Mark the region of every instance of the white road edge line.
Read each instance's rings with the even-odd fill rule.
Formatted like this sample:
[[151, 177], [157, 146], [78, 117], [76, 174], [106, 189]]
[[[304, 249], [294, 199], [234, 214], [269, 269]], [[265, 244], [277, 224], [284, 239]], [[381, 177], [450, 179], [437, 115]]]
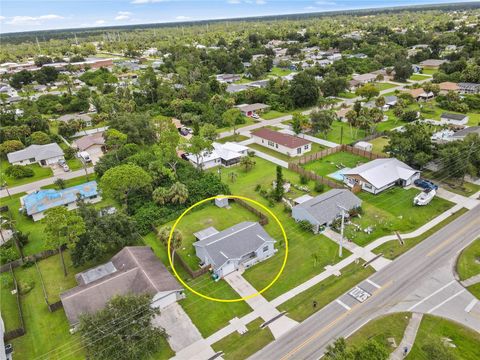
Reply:
[[351, 310], [351, 307], [350, 307], [341, 301], [342, 300], [336, 299], [336, 302], [343, 307], [348, 311]]
[[367, 280], [365, 281], [369, 283], [378, 289], [379, 289], [382, 287], [369, 279], [365, 279]]
[[461, 290], [445, 300], [428, 311], [427, 314], [429, 314], [431, 313], [446, 303], [450, 301], [457, 296], [466, 291], [467, 290], [463, 289]]
[[347, 335], [346, 334], [345, 338], [348, 338], [355, 333], [369, 322], [370, 322], [371, 319], [368, 319], [359, 326], [352, 331]]
[[468, 307], [465, 307], [464, 311], [468, 313], [470, 312], [477, 303], [479, 301], [478, 299], [474, 299], [466, 306]]
[[412, 310], [419, 305], [426, 301], [452, 284], [455, 283], [455, 280], [452, 280], [452, 281], [442, 287], [431, 294], [415, 304], [408, 308], [407, 311], [411, 311]]

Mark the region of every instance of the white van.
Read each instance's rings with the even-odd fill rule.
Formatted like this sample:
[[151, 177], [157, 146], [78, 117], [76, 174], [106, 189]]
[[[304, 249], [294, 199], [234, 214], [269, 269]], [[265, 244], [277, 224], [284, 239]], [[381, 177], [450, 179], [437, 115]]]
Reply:
[[79, 156], [83, 162], [88, 163], [92, 161], [88, 152], [84, 151], [79, 153]]

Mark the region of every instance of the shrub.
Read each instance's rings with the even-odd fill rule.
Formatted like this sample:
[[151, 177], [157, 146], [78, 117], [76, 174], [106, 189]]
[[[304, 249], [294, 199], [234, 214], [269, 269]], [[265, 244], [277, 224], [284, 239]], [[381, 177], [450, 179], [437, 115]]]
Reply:
[[5, 264], [15, 260], [19, 258], [19, 256], [13, 247], [7, 247], [4, 246], [0, 247], [0, 262], [1, 264]]
[[314, 190], [317, 192], [321, 193], [323, 192], [325, 187], [324, 184], [318, 183], [316, 183], [315, 186]]
[[300, 175], [300, 184], [304, 184], [302, 185], [308, 184], [308, 180], [309, 181], [307, 177], [304, 175]]
[[19, 293], [22, 295], [24, 295], [30, 292], [35, 286], [35, 281], [31, 279], [21, 279], [18, 283], [19, 289]]
[[19, 179], [29, 177], [33, 177], [34, 175], [34, 171], [30, 168], [24, 166], [18, 165], [11, 165], [5, 170], [5, 174], [10, 177], [15, 179]]
[[259, 192], [262, 188], [260, 184], [257, 184], [255, 188], [255, 192]]
[[76, 153], [75, 149], [69, 147], [64, 150], [64, 155], [65, 159], [69, 160], [74, 158]]
[[298, 222], [299, 225], [302, 230], [310, 232], [313, 232], [313, 227], [311, 223], [306, 220], [302, 220]]

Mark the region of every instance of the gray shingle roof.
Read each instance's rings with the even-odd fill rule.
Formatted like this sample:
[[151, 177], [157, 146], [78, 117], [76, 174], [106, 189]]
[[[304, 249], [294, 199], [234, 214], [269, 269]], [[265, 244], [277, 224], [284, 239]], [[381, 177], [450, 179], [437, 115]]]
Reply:
[[296, 206], [305, 209], [309, 213], [321, 224], [329, 223], [335, 219], [341, 212], [341, 207], [349, 210], [350, 209], [361, 206], [362, 202], [359, 198], [350, 191], [345, 189], [333, 189], [325, 193], [317, 196]]
[[213, 263], [212, 265], [217, 268], [222, 266], [228, 260], [238, 259], [247, 254], [258, 249], [266, 243], [275, 241], [263, 228], [258, 222], [246, 221], [237, 224], [205, 239], [194, 243], [194, 247], [204, 247]]
[[[81, 314], [88, 313], [93, 313], [103, 308], [108, 301], [115, 295], [138, 294], [156, 294], [160, 292], [168, 292], [181, 291], [182, 287], [155, 255], [149, 246], [136, 246], [124, 248], [112, 258], [110, 262], [105, 265], [105, 269], [101, 269], [99, 276], [91, 276], [95, 268], [76, 275], [78, 286], [63, 293], [60, 296], [67, 318], [71, 324], [76, 324]], [[93, 281], [85, 281], [86, 278]]]
[[467, 118], [467, 115], [463, 114], [444, 113], [443, 113], [441, 114], [441, 118], [446, 118], [456, 120], [461, 120], [465, 119], [466, 116]]
[[7, 154], [8, 162], [12, 163], [33, 158], [38, 162], [39, 161], [64, 155], [63, 151], [57, 143], [51, 143], [44, 145], [31, 145], [24, 149], [14, 152]]

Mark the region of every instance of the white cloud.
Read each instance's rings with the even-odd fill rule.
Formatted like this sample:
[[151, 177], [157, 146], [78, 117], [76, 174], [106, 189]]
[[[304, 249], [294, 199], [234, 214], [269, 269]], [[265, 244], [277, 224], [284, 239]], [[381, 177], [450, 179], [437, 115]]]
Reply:
[[11, 17], [7, 24], [14, 25], [38, 25], [51, 20], [56, 20], [63, 19], [63, 17], [58, 15], [53, 14], [49, 14], [47, 15], [43, 15], [34, 17], [30, 16], [15, 16]]
[[242, 2], [239, 0], [228, 0], [228, 3], [231, 4], [239, 4]]
[[261, 5], [266, 4], [266, 0], [254, 0], [256, 1], [250, 0], [227, 0], [227, 3], [237, 5], [242, 3], [249, 4], [256, 3], [254, 4]]
[[127, 11], [120, 11], [117, 13], [117, 17], [116, 15], [115, 20], [129, 20], [132, 13]]
[[264, 0], [256, 0], [256, 4], [259, 5], [267, 4], [266, 3], [266, 1]]
[[130, 4], [141, 4], [156, 3], [161, 2], [166, 0], [134, 0], [130, 2], [132, 3]]
[[187, 16], [178, 16], [174, 19], [179, 20], [187, 20], [192, 18], [188, 16]]
[[106, 23], [106, 21], [102, 19], [98, 20], [96, 20], [95, 23], [97, 25], [102, 25]]

